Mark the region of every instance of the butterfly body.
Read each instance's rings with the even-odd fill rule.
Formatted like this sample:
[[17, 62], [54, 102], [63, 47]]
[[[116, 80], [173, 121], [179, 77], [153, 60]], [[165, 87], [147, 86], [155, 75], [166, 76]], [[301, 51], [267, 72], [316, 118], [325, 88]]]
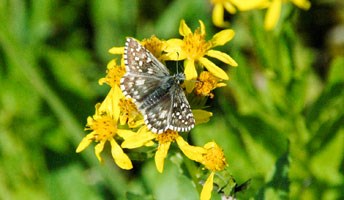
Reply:
[[173, 76], [170, 76], [162, 77], [160, 87], [157, 87], [157, 88], [154, 92], [150, 94], [146, 97], [144, 102], [140, 105], [139, 109], [144, 109], [155, 104], [161, 100], [161, 98], [169, 94], [167, 93], [171, 90], [175, 90], [176, 89], [172, 87], [174, 87], [178, 84], [179, 84], [185, 79], [179, 79], [185, 77], [184, 74], [180, 73]]
[[126, 73], [121, 80], [121, 88], [125, 96], [133, 99], [134, 102], [143, 115], [148, 128], [155, 133], [160, 133], [164, 132], [168, 129], [183, 132], [191, 130], [194, 126], [195, 121], [189, 104], [186, 98], [183, 90], [179, 85], [184, 82], [185, 76], [182, 72], [171, 76], [167, 68], [159, 61], [146, 49], [133, 38], [127, 38], [124, 54], [124, 60], [126, 67]]

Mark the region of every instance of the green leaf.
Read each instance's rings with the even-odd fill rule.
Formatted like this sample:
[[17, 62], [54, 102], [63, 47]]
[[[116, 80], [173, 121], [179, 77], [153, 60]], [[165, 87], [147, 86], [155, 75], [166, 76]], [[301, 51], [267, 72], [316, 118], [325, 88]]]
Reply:
[[315, 103], [310, 107], [308, 112], [306, 116], [307, 123], [307, 127], [311, 130], [313, 134], [310, 141], [309, 140], [308, 145], [309, 151], [313, 153], [320, 149], [329, 141], [335, 136], [338, 130], [342, 127], [344, 119], [343, 115], [344, 111], [344, 83], [336, 83], [327, 87], [322, 93]]
[[289, 147], [288, 147], [286, 152], [276, 161], [274, 172], [272, 178], [261, 188], [256, 196], [256, 199], [288, 199], [289, 193], [289, 189], [290, 181], [288, 176], [289, 172], [290, 162], [289, 151]]
[[94, 189], [96, 188], [89, 185], [89, 181], [94, 182], [95, 178], [91, 173], [83, 172], [81, 167], [77, 165], [70, 165], [72, 166], [62, 168], [59, 170], [53, 171], [47, 178], [47, 188], [50, 194], [52, 200], [56, 199], [75, 200], [81, 199], [86, 200], [95, 200], [99, 199], [99, 200], [104, 198]]
[[341, 82], [344, 82], [344, 57], [335, 57], [331, 64], [328, 76], [328, 80], [329, 84], [333, 84]]

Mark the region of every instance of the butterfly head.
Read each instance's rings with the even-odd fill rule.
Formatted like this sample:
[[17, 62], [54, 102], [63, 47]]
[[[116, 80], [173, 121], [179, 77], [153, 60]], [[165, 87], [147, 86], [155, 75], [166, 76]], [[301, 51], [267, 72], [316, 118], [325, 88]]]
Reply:
[[180, 85], [181, 84], [184, 82], [185, 78], [185, 74], [183, 73], [178, 73], [173, 76], [176, 83]]

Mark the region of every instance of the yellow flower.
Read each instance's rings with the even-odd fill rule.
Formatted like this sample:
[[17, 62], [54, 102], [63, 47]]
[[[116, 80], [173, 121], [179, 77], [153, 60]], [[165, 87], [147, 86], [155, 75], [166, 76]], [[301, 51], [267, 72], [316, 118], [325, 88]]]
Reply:
[[119, 129], [117, 126], [119, 118], [119, 105], [118, 107], [119, 98], [123, 95], [118, 87], [113, 87], [102, 104], [96, 104], [96, 114], [92, 117], [88, 117], [86, 126], [85, 130], [91, 130], [92, 132], [87, 135], [82, 140], [76, 150], [77, 154], [85, 149], [94, 141], [98, 143], [95, 147], [95, 154], [100, 162], [104, 161], [100, 155], [103, 150], [104, 146], [106, 142], [110, 142], [112, 156], [115, 162], [120, 168], [129, 170], [133, 167], [131, 161], [128, 156], [124, 153], [122, 149], [117, 143], [114, 138], [117, 135], [122, 136], [129, 134], [133, 134], [133, 132], [128, 130]]
[[185, 155], [190, 159], [195, 161], [199, 161], [202, 159], [201, 155], [206, 152], [204, 151], [203, 147], [192, 146], [187, 143], [177, 132], [169, 130], [167, 130], [167, 131], [163, 133], [158, 135], [156, 139], [157, 140], [159, 144], [158, 149], [155, 155], [155, 161], [157, 169], [161, 174], [163, 171], [164, 161], [167, 155], [170, 146], [172, 142], [176, 141], [178, 145], [178, 146]]
[[176, 131], [167, 130], [166, 132], [159, 134], [155, 134], [149, 131], [147, 127], [143, 126], [137, 133], [129, 137], [125, 138], [123, 143], [121, 145], [122, 148], [129, 148], [131, 149], [140, 147], [145, 146], [154, 140], [158, 141], [158, 148], [155, 154], [155, 163], [158, 171], [161, 173], [163, 172], [164, 162], [171, 144], [172, 142], [176, 142], [178, 146], [185, 155], [190, 159], [199, 162], [203, 162], [203, 155], [207, 151], [202, 147], [192, 146], [187, 143]]
[[131, 149], [138, 148], [142, 146], [152, 146], [153, 142], [151, 141], [154, 140], [158, 135], [159, 134], [155, 134], [150, 131], [149, 130], [146, 125], [143, 125], [138, 131], [132, 135], [124, 136], [123, 138], [124, 140], [122, 144], [121, 145], [122, 148], [126, 148]]
[[214, 95], [211, 91], [215, 89], [216, 88], [226, 86], [226, 84], [224, 83], [219, 83], [220, 79], [214, 76], [210, 73], [206, 71], [204, 71], [199, 75], [198, 80], [195, 84], [195, 88], [194, 90], [196, 95], [204, 96], [208, 96], [211, 98], [215, 97], [214, 96]]
[[159, 39], [155, 36], [153, 35], [148, 39], [144, 39], [141, 43], [144, 47], [152, 53], [158, 60], [162, 61], [167, 59], [166, 55], [163, 54], [163, 52], [166, 47], [166, 42]]
[[[143, 40], [139, 43], [143, 46], [153, 54], [158, 60], [163, 61], [168, 59], [169, 60], [170, 60], [169, 57], [164, 54], [163, 53], [163, 52], [166, 47], [167, 46], [166, 41], [161, 40], [155, 36], [154, 35], [149, 38]], [[108, 51], [112, 54], [116, 54], [115, 55], [119, 54], [120, 55], [124, 54], [124, 47], [113, 47]], [[139, 41], [138, 39], [137, 41]]]
[[270, 0], [244, 0], [246, 1], [238, 0], [233, 0], [234, 3], [238, 9], [238, 10], [242, 11], [246, 11], [256, 9], [260, 9], [268, 7], [270, 3]]
[[122, 66], [118, 66], [116, 62], [116, 59], [114, 59], [110, 61], [107, 66], [106, 77], [99, 80], [99, 83], [101, 86], [104, 82], [105, 83], [112, 87], [116, 87], [114, 86], [120, 87], [120, 80], [125, 73], [125, 67], [121, 65]]
[[200, 27], [196, 29], [193, 34], [190, 29], [186, 24], [184, 20], [181, 20], [179, 29], [179, 33], [184, 37], [183, 40], [179, 39], [171, 39], [167, 41], [167, 46], [165, 50], [168, 56], [171, 60], [184, 60], [185, 58], [184, 65], [185, 67], [184, 72], [187, 80], [195, 79], [197, 76], [196, 63], [207, 68], [207, 70], [215, 76], [224, 80], [229, 80], [228, 75], [222, 69], [217, 66], [207, 58], [205, 56], [215, 58], [223, 62], [232, 66], [237, 66], [237, 63], [227, 54], [216, 50], [212, 50], [213, 47], [219, 46], [223, 45], [229, 41], [234, 37], [234, 31], [230, 29], [223, 30], [213, 36], [213, 37], [210, 41], [206, 41], [205, 36], [205, 27], [202, 21], [199, 21]]
[[211, 4], [213, 4], [212, 18], [213, 22], [214, 25], [220, 27], [225, 27], [229, 26], [229, 23], [224, 21], [224, 10], [227, 10], [230, 14], [234, 14], [236, 13], [236, 9], [234, 5], [232, 0], [210, 0]]
[[144, 120], [141, 113], [138, 110], [136, 106], [132, 101], [131, 99], [126, 98], [122, 97], [119, 101], [120, 112], [120, 116], [119, 120], [121, 125], [129, 124], [128, 125], [129, 128], [134, 128], [139, 127], [139, 126], [144, 124]]
[[203, 186], [200, 199], [202, 200], [206, 200], [210, 199], [211, 195], [211, 191], [213, 190], [213, 181], [214, 175], [216, 171], [222, 171], [227, 165], [224, 154], [221, 148], [214, 142], [210, 142], [204, 145], [205, 150], [206, 148], [206, 152], [203, 156], [203, 160], [201, 162], [205, 167], [206, 168], [210, 170], [211, 172], [210, 176], [209, 176]]
[[[273, 0], [269, 6], [265, 17], [264, 26], [266, 30], [272, 30], [276, 25], [279, 19], [281, 12], [282, 7], [282, 3], [288, 1], [286, 0]], [[310, 3], [308, 0], [288, 0], [290, 1], [296, 5], [296, 6], [305, 10], [307, 10], [309, 9], [311, 4]]]
[[236, 12], [236, 8], [241, 11], [245, 11], [255, 9], [265, 8], [269, 4], [269, 0], [217, 0], [210, 0], [211, 4], [213, 4], [212, 20], [214, 25], [220, 27], [228, 27], [229, 23], [225, 21], [224, 20], [224, 10], [225, 10], [231, 14], [235, 14]]

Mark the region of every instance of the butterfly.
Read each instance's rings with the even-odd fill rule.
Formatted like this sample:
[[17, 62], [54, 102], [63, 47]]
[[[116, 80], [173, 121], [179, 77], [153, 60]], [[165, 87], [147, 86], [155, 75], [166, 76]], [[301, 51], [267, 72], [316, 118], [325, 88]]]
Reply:
[[160, 134], [169, 129], [174, 131], [185, 132], [189, 131], [195, 126], [195, 120], [188, 101], [181, 86], [185, 79], [185, 73], [178, 73], [174, 75], [170, 75], [169, 71], [156, 57], [133, 38], [127, 38], [124, 49], [124, 54], [123, 56], [126, 69], [126, 72], [120, 81], [120, 87], [123, 93], [127, 98], [131, 98], [139, 110], [143, 115], [145, 123], [150, 131]]

